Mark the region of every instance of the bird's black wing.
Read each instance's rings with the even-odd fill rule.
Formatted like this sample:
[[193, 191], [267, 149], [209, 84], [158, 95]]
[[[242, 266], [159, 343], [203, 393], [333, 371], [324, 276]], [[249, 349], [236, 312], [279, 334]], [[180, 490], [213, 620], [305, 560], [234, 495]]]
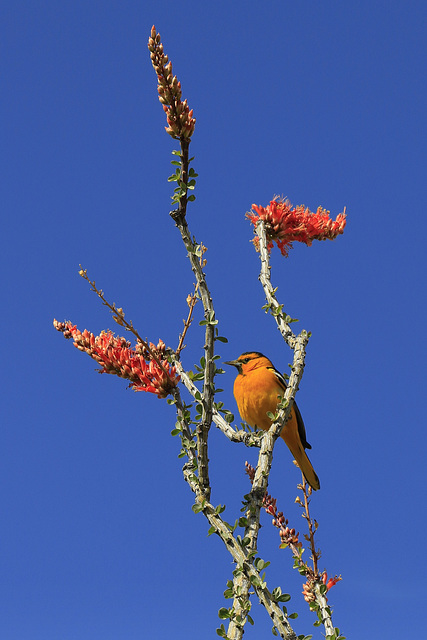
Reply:
[[[311, 445], [307, 442], [305, 427], [301, 413], [294, 398], [293, 405], [297, 421], [298, 431], [302, 444], [305, 449], [312, 449]], [[287, 383], [283, 375], [276, 369], [273, 366], [271, 369], [275, 374], [278, 381], [285, 391], [287, 387]]]

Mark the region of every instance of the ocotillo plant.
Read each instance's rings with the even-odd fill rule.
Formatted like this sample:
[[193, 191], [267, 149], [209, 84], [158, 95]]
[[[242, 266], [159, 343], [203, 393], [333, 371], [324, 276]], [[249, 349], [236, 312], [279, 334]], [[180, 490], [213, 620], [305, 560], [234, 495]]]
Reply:
[[[160, 36], [153, 26], [148, 43], [152, 64], [157, 76], [158, 97], [166, 114], [166, 132], [179, 143], [179, 149], [172, 151], [174, 172], [167, 180], [176, 184], [172, 198], [174, 208], [170, 213], [185, 246], [196, 282], [194, 290], [187, 299], [189, 310], [176, 349], [168, 347], [160, 340], [157, 345], [143, 339], [130, 321], [126, 320], [124, 310], [109, 302], [82, 266], [79, 272], [110, 311], [115, 322], [134, 337], [135, 344], [108, 331], [96, 336], [86, 330], [81, 333], [71, 321], [54, 322], [55, 328], [98, 363], [100, 372], [113, 374], [126, 379], [135, 391], [148, 391], [167, 401], [176, 410], [176, 422], [171, 434], [181, 439], [180, 457], [184, 458], [183, 475], [195, 497], [193, 512], [203, 513], [210, 525], [208, 533], [218, 535], [236, 565], [224, 595], [232, 601], [231, 606], [220, 608], [219, 617], [223, 621], [217, 631], [219, 636], [233, 640], [242, 638], [247, 623], [254, 624], [250, 613], [254, 596], [263, 604], [273, 623], [273, 633], [287, 640], [298, 638], [291, 626], [292, 616], [284, 605], [290, 598], [280, 587], [268, 588], [264, 571], [268, 564], [257, 553], [261, 514], [264, 509], [273, 518], [272, 523], [278, 530], [281, 548], [290, 548], [294, 566], [304, 578], [303, 597], [316, 615], [314, 625], [323, 625], [328, 640], [338, 640], [344, 638], [333, 624], [326, 593], [341, 577], [329, 578], [325, 570], [319, 567], [320, 554], [314, 541], [318, 523], [310, 514], [311, 489], [303, 475], [297, 500], [309, 531], [302, 537], [309, 543], [311, 562], [305, 559], [300, 535], [277, 506], [276, 499], [267, 492], [275, 442], [291, 416], [295, 396], [304, 371], [306, 348], [311, 334], [304, 330], [297, 334], [290, 328], [294, 321], [276, 297], [276, 291], [271, 282], [270, 253], [276, 243], [283, 256], [287, 257], [294, 241], [310, 246], [314, 240], [334, 239], [345, 230], [346, 218], [345, 211], [332, 220], [329, 211], [319, 207], [315, 213], [302, 205], [294, 207], [285, 199], [273, 198], [267, 206], [254, 205], [246, 216], [254, 228], [253, 244], [260, 257], [260, 281], [267, 299], [263, 309], [273, 317], [283, 338], [293, 353], [291, 373], [274, 412], [269, 412], [271, 427], [265, 431], [252, 430], [233, 426], [234, 417], [216, 397], [216, 379], [223, 371], [219, 366], [218, 346], [227, 341], [220, 333], [206, 274], [205, 244], [197, 242], [190, 230], [187, 215], [188, 204], [195, 200], [196, 172], [190, 165], [189, 149], [196, 122], [186, 100], [182, 100], [181, 86], [164, 51]], [[256, 466], [245, 465], [251, 483], [243, 499], [243, 512], [232, 525], [223, 518], [224, 506], [211, 504], [208, 448], [210, 426], [216, 425], [231, 443], [260, 448]], [[192, 321], [194, 306], [200, 300], [203, 307], [203, 356], [192, 372], [184, 370], [179, 356]], [[300, 639], [313, 637], [300, 635]]]

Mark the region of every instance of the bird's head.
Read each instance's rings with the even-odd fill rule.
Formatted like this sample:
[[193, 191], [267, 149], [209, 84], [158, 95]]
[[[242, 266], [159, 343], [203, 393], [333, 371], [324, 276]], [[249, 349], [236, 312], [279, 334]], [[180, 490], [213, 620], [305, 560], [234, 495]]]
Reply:
[[236, 367], [239, 373], [244, 375], [250, 371], [257, 368], [262, 367], [271, 367], [272, 365], [271, 361], [265, 356], [261, 353], [252, 351], [253, 352], [246, 352], [242, 354], [235, 360], [224, 362], [227, 364]]

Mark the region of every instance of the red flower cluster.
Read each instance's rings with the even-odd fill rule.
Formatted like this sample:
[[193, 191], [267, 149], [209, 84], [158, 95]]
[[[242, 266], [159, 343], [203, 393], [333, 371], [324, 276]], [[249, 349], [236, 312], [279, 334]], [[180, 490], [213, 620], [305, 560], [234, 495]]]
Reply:
[[326, 586], [328, 591], [336, 584], [341, 580], [342, 580], [341, 576], [334, 576], [334, 578], [330, 578], [328, 579], [327, 573], [325, 570], [322, 576], [322, 581]]
[[[255, 227], [259, 220], [263, 220], [265, 225], [267, 241], [269, 251], [273, 246], [273, 242], [277, 243], [282, 255], [287, 256], [293, 242], [298, 241], [310, 246], [313, 240], [333, 239], [343, 233], [346, 223], [346, 213], [339, 213], [335, 221], [330, 218], [330, 212], [320, 207], [313, 213], [303, 205], [294, 207], [286, 200], [274, 198], [267, 207], [252, 205], [252, 211], [246, 214], [249, 219]], [[259, 244], [259, 238], [255, 237], [253, 241], [257, 249]]]
[[157, 346], [150, 343], [150, 351], [158, 360], [153, 360], [147, 349], [142, 344], [131, 349], [130, 342], [121, 337], [116, 336], [110, 331], [102, 332], [98, 337], [86, 330], [82, 333], [70, 322], [59, 322], [54, 319], [53, 324], [58, 331], [62, 332], [65, 338], [72, 339], [75, 347], [91, 356], [101, 366], [100, 373], [110, 373], [129, 380], [131, 388], [136, 391], [145, 391], [154, 393], [160, 398], [166, 398], [179, 381], [175, 368], [171, 366], [164, 357], [165, 345], [161, 340]]
[[[314, 587], [316, 582], [318, 583], [318, 579], [316, 580], [314, 576], [309, 576], [306, 583], [303, 586], [303, 591], [302, 591], [304, 598], [308, 603], [313, 602], [317, 599], [314, 591]], [[341, 576], [335, 576], [328, 580], [327, 572], [325, 570], [321, 576], [321, 581], [326, 586], [328, 592], [338, 581], [342, 580]], [[326, 594], [325, 599], [327, 600]]]
[[148, 47], [152, 63], [157, 75], [159, 99], [167, 116], [168, 126], [165, 131], [175, 139], [189, 139], [192, 135], [194, 131], [196, 121], [193, 117], [193, 110], [190, 110], [186, 100], [182, 101], [181, 83], [177, 79], [177, 77], [172, 75], [172, 63], [168, 61], [168, 57], [164, 52], [160, 36], [153, 25], [148, 43]]

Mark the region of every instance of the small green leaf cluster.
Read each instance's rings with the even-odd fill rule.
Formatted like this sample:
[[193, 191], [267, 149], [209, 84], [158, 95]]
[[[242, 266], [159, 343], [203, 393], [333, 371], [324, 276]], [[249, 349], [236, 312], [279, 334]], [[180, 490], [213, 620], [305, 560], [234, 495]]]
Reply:
[[215, 329], [215, 333], [214, 340], [215, 340], [219, 341], [223, 343], [228, 343], [228, 339], [226, 337], [222, 336], [220, 336], [217, 328]]
[[[254, 623], [252, 617], [247, 613], [246, 608], [242, 606], [243, 611], [240, 613], [236, 613], [234, 607], [227, 608], [223, 607], [219, 609], [218, 615], [220, 619], [229, 619], [234, 621], [239, 626], [243, 627], [246, 621], [245, 618], [249, 621], [252, 626]], [[247, 606], [251, 607], [249, 600], [246, 600]]]
[[346, 637], [341, 635], [338, 627], [336, 627], [334, 628], [334, 632], [333, 634], [329, 634], [325, 636], [325, 640], [346, 640]]
[[229, 640], [229, 639], [226, 632], [224, 624], [221, 624], [220, 628], [217, 628], [216, 631], [217, 635], [225, 639], [225, 640]]
[[[238, 614], [233, 606], [228, 608], [224, 607], [221, 608], [218, 613], [220, 619], [229, 619], [242, 629], [247, 620], [251, 625], [255, 625], [252, 618], [249, 614], [252, 605], [242, 585], [236, 584], [231, 580], [227, 580], [227, 588], [224, 592], [224, 597], [227, 599], [235, 598], [239, 601], [240, 609]], [[233, 571], [233, 576], [236, 578], [244, 572], [241, 566], [240, 566]], [[221, 629], [217, 630], [217, 634], [224, 637], [221, 632], [223, 625], [221, 625]]]
[[227, 583], [227, 588], [224, 592], [224, 597], [227, 599], [234, 597], [234, 585], [232, 580], [228, 580]]
[[279, 402], [278, 404], [278, 408], [279, 410], [284, 409], [286, 409], [289, 404], [289, 401], [284, 397], [282, 397]]
[[[175, 429], [171, 430], [171, 435], [174, 436], [182, 434], [183, 430], [183, 423], [187, 422], [187, 424], [191, 422], [191, 416], [190, 411], [191, 405], [184, 405], [183, 408], [182, 414], [178, 414], [177, 421], [175, 425]], [[175, 400], [171, 399], [167, 399], [169, 404], [175, 404]]]
[[[190, 178], [187, 182], [182, 179], [182, 168], [183, 164], [181, 152], [176, 150], [171, 153], [176, 156], [180, 157], [180, 160], [172, 160], [171, 164], [177, 167], [172, 175], [168, 177], [168, 182], [176, 182], [177, 186], [174, 190], [174, 195], [171, 197], [173, 205], [179, 203], [181, 199], [187, 195], [188, 190], [195, 190], [196, 179], [199, 175], [191, 168], [189, 169], [188, 176]], [[186, 199], [189, 201], [194, 201], [196, 195], [192, 194]], [[188, 164], [195, 158], [193, 157], [189, 159]]]
[[[224, 403], [222, 402], [217, 402], [219, 403], [214, 403], [215, 408], [218, 412], [222, 414], [226, 422], [230, 424], [234, 421], [234, 414], [229, 411], [230, 410], [224, 409], [223, 410]], [[218, 370], [218, 374], [222, 372], [222, 370]]]
[[[272, 592], [271, 596], [274, 601], [278, 604], [288, 602], [291, 598], [290, 594], [282, 593], [281, 588], [277, 586]], [[282, 606], [283, 612], [286, 618], [291, 618], [293, 619], [298, 617], [297, 613], [288, 614], [287, 607], [284, 605]]]
[[195, 368], [197, 372], [198, 373], [194, 373], [191, 369], [188, 373], [189, 378], [194, 382], [199, 381], [204, 379], [204, 372], [201, 368], [196, 365], [195, 364]]
[[273, 317], [277, 317], [282, 316], [282, 318], [286, 324], [291, 324], [299, 321], [299, 320], [288, 315], [283, 313], [283, 304], [277, 304], [270, 302], [262, 306], [262, 308], [266, 313], [270, 312]]
[[[178, 414], [177, 420], [175, 424], [175, 428], [171, 431], [171, 435], [174, 436], [180, 435], [181, 439], [182, 448], [177, 457], [181, 458], [188, 454], [191, 449], [195, 449], [197, 445], [192, 439], [193, 433], [187, 428], [185, 428], [185, 424], [191, 424], [191, 415], [189, 410], [192, 405], [184, 405], [182, 414]], [[197, 463], [194, 458], [193, 463], [194, 469], [197, 469]], [[169, 403], [174, 405], [174, 400], [170, 400]], [[185, 433], [189, 436], [184, 435]]]
[[307, 566], [302, 559], [302, 556], [305, 550], [304, 548], [300, 547], [299, 546], [296, 550], [297, 555], [293, 555], [294, 561], [293, 568], [298, 570], [298, 571], [302, 576], [306, 576], [308, 572], [307, 571]]
[[288, 602], [291, 598], [290, 594], [284, 593], [282, 593], [280, 586], [273, 589], [273, 590], [271, 594], [273, 600], [277, 603]]
[[192, 505], [192, 509], [195, 514], [202, 512], [206, 505], [207, 501], [204, 499], [200, 502], [196, 502]]
[[195, 484], [199, 485], [199, 479], [197, 475], [196, 476], [196, 472], [198, 472], [198, 464], [196, 456], [194, 456], [192, 460], [187, 462], [185, 466], [186, 469], [190, 472], [189, 475], [189, 480]]
[[193, 238], [193, 246], [191, 246], [187, 247], [187, 252], [196, 255], [196, 257], [201, 258], [206, 250], [206, 247], [203, 246], [203, 244], [198, 244], [195, 242], [195, 238]]
[[[325, 613], [331, 617], [332, 613], [331, 609], [328, 605], [322, 609], [318, 603], [315, 601], [310, 603], [310, 607], [311, 611], [315, 612], [318, 618], [313, 624], [313, 626], [321, 626], [324, 621], [324, 615]], [[341, 635], [338, 627], [334, 627], [334, 634], [326, 635], [326, 640], [345, 640], [345, 637]], [[322, 584], [319, 588], [320, 593], [325, 596], [328, 590], [326, 585]]]
[[[205, 374], [206, 360], [204, 356], [200, 360], [200, 366], [195, 365], [196, 372], [189, 371], [188, 375], [192, 381], [199, 381], [204, 380]], [[196, 405], [197, 414], [192, 422], [194, 424], [201, 420], [203, 407], [201, 403], [202, 401], [202, 395], [200, 391], [196, 391], [194, 394], [194, 399], [200, 403]], [[215, 394], [224, 391], [220, 388], [216, 388], [212, 382], [210, 386], [212, 392]], [[215, 367], [213, 373], [214, 376], [219, 375], [224, 373], [223, 369]], [[221, 357], [218, 355], [214, 355], [212, 359], [214, 361], [218, 360]]]
[[242, 505], [243, 505], [241, 509], [240, 510], [241, 512], [245, 512], [249, 515], [254, 515], [256, 512], [256, 507], [253, 503], [251, 494], [245, 494], [243, 497]]
[[178, 458], [182, 458], [182, 457], [186, 456], [191, 449], [195, 449], [197, 445], [194, 441], [189, 439], [183, 435], [181, 435], [181, 438], [182, 448], [179, 454], [178, 453]]
[[263, 573], [260, 575], [260, 579], [258, 579], [254, 576], [251, 576], [250, 581], [253, 586], [259, 586], [261, 589], [266, 587], [265, 577], [265, 573], [264, 569], [265, 569], [270, 565], [270, 561], [264, 561], [261, 557], [257, 557], [253, 559], [253, 564], [257, 571]]
[[271, 305], [270, 307], [270, 311], [273, 316], [273, 317], [277, 317], [281, 315], [283, 315], [283, 304], [279, 304], [275, 305]]
[[265, 579], [264, 581], [265, 576], [264, 572], [263, 575], [259, 578], [255, 575], [251, 574], [249, 578], [250, 580], [251, 585], [255, 587], [259, 587], [261, 589], [265, 589], [267, 585]]
[[266, 568], [271, 564], [269, 561], [264, 561], [262, 558], [258, 557], [254, 560], [254, 563], [253, 563], [255, 567], [258, 571], [262, 571]]
[[205, 315], [205, 319], [199, 322], [199, 325], [202, 326], [210, 325], [214, 326], [218, 324], [218, 320], [215, 317], [215, 312], [212, 310], [208, 311], [207, 311]]

